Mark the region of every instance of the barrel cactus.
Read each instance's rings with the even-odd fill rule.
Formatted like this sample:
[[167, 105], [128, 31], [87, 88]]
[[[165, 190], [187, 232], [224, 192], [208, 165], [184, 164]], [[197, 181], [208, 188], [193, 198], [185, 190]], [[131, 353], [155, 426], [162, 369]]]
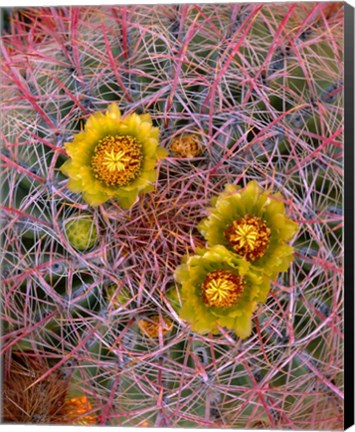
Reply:
[[[2, 339], [4, 422], [92, 424], [118, 426], [340, 429], [343, 424], [342, 241], [343, 3], [259, 3], [255, 4], [164, 5], [34, 8], [13, 10], [3, 35], [1, 67], [2, 167]], [[240, 335], [226, 325], [201, 334], [180, 313], [184, 298], [175, 270], [190, 257], [208, 253], [210, 246], [199, 228], [211, 213], [211, 201], [222, 194], [228, 184], [244, 188], [252, 181], [276, 195], [297, 228], [288, 242], [294, 253], [281, 270], [270, 271], [265, 297], [251, 311], [250, 329]], [[100, 123], [103, 117], [119, 111], [123, 122], [115, 131], [120, 137], [125, 126], [129, 131], [127, 141], [146, 140], [151, 163], [145, 172], [137, 158], [132, 181], [147, 175], [134, 190], [110, 172], [122, 170], [125, 163], [121, 138], [111, 143], [103, 134], [111, 124]], [[21, 410], [11, 406], [12, 388], [52, 391], [54, 385], [61, 411], [44, 413], [27, 401], [36, 391], [14, 401]], [[97, 157], [90, 179], [83, 175], [92, 169], [69, 162], [83, 141], [83, 134], [111, 149]], [[138, 134], [126, 118], [143, 125]], [[105, 189], [95, 188], [102, 179], [112, 182]], [[89, 165], [94, 157], [84, 149], [82, 155]], [[121, 188], [116, 194], [111, 191], [112, 184]], [[95, 120], [103, 135], [96, 135]]]

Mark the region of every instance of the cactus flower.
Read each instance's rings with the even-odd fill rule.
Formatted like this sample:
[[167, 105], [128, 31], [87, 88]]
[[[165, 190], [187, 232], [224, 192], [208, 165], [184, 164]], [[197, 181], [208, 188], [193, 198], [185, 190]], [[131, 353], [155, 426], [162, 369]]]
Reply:
[[249, 262], [233, 253], [220, 244], [207, 249], [199, 250], [199, 254], [186, 258], [184, 263], [175, 270], [175, 280], [181, 284], [181, 293], [182, 305], [179, 316], [191, 324], [191, 329], [201, 334], [210, 332], [214, 334], [219, 333], [218, 326], [233, 330], [241, 338], [245, 338], [250, 335], [252, 327], [251, 321], [252, 315], [258, 303], [265, 301], [270, 288], [269, 278], [261, 271], [253, 267]]
[[61, 167], [62, 173], [69, 177], [68, 188], [73, 192], [83, 193], [84, 200], [92, 206], [97, 206], [112, 198], [117, 199], [121, 207], [128, 208], [132, 206], [140, 193], [152, 191], [157, 174], [155, 168], [156, 160], [166, 155], [165, 150], [159, 147], [159, 128], [153, 127], [151, 118], [149, 114], [140, 115], [133, 113], [123, 118], [117, 105], [112, 102], [105, 114], [97, 112], [90, 116], [86, 123], [84, 130], [75, 136], [72, 142], [66, 143], [65, 147], [70, 158]]
[[256, 181], [250, 181], [244, 190], [235, 185], [229, 184], [225, 186], [225, 191], [213, 200], [208, 217], [201, 221], [198, 228], [207, 241], [209, 246], [220, 244], [225, 246], [229, 251], [243, 258], [268, 274], [271, 278], [275, 278], [278, 272], [287, 271], [293, 258], [293, 248], [287, 244], [297, 232], [297, 224], [287, 217], [281, 195], [277, 193], [273, 195], [268, 191], [264, 191]]

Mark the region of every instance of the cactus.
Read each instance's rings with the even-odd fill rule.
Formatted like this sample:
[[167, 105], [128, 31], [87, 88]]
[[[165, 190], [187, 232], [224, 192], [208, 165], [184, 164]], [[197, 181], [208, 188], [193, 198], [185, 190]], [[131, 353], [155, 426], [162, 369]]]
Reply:
[[[32, 8], [12, 11], [1, 45], [2, 179], [2, 356], [33, 356], [45, 362], [33, 376], [41, 383], [72, 361], [66, 402], [77, 396], [78, 416], [68, 416], [73, 423], [95, 418], [100, 425], [139, 426], [321, 429], [343, 428], [342, 239], [343, 3], [278, 3], [274, 4], [235, 4]], [[173, 273], [186, 254], [192, 255], [206, 244], [197, 228], [212, 200], [229, 182], [243, 186], [252, 180], [283, 195], [289, 217], [298, 223], [299, 231], [293, 243], [295, 258], [289, 271], [274, 279], [267, 301], [253, 315], [253, 334], [243, 341], [232, 331], [221, 329], [220, 334], [199, 336], [179, 316], [180, 292]], [[171, 152], [159, 165], [155, 190], [140, 197], [130, 209], [123, 209], [115, 199], [93, 208], [77, 194], [67, 190], [67, 179], [59, 170], [67, 158], [64, 143], [72, 141], [92, 113], [105, 110], [114, 101], [125, 114], [149, 113], [160, 132], [160, 145]], [[83, 239], [81, 225], [71, 238], [73, 221], [89, 221], [94, 234]], [[79, 402], [84, 395], [88, 402], [84, 407]]]

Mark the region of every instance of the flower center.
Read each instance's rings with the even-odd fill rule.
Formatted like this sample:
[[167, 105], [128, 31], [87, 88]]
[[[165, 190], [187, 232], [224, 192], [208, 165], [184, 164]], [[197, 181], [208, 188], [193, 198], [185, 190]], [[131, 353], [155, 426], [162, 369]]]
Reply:
[[234, 221], [230, 227], [226, 229], [224, 235], [232, 249], [249, 261], [254, 261], [260, 259], [265, 253], [269, 245], [271, 231], [264, 220], [259, 217], [251, 216], [247, 215]]
[[101, 181], [107, 186], [124, 186], [133, 182], [141, 171], [143, 159], [142, 147], [132, 136], [108, 136], [100, 140], [94, 151], [94, 155], [91, 160], [91, 164], [95, 177]]
[[245, 286], [243, 278], [227, 270], [219, 270], [217, 271], [209, 272], [202, 284], [202, 299], [204, 304], [211, 307], [226, 308], [230, 307], [236, 304], [244, 290]]

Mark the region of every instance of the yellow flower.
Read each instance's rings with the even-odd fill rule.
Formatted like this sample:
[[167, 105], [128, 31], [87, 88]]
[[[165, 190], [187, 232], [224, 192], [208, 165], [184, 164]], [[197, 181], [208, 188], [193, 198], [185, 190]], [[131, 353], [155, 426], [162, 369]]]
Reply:
[[200, 222], [198, 229], [207, 241], [209, 246], [219, 244], [224, 245], [227, 249], [250, 262], [256, 267], [261, 269], [272, 278], [275, 278], [278, 272], [287, 271], [293, 258], [293, 248], [287, 244], [297, 232], [297, 224], [287, 217], [281, 194], [277, 193], [273, 195], [268, 191], [264, 191], [256, 181], [250, 181], [244, 190], [235, 185], [226, 185], [225, 191], [212, 201], [213, 207], [209, 209], [209, 216]]
[[192, 330], [202, 334], [210, 332], [214, 334], [219, 333], [217, 325], [233, 330], [241, 339], [249, 336], [252, 328], [251, 321], [252, 315], [258, 303], [265, 301], [270, 288], [269, 278], [261, 271], [253, 267], [249, 262], [229, 251], [223, 245], [217, 245], [207, 249], [199, 250], [199, 254], [186, 258], [184, 263], [175, 270], [175, 280], [181, 284], [181, 292], [182, 306], [179, 312], [180, 317], [190, 323]]
[[118, 106], [112, 102], [105, 114], [98, 111], [88, 118], [84, 130], [75, 136], [72, 142], [64, 144], [70, 158], [61, 167], [62, 173], [69, 177], [68, 187], [72, 192], [83, 193], [84, 200], [93, 206], [97, 206], [112, 198], [116, 198], [123, 208], [128, 208], [134, 204], [139, 193], [149, 192], [154, 189], [153, 185], [157, 175], [155, 168], [156, 161], [166, 155], [166, 151], [158, 146], [159, 142], [159, 128], [153, 127], [151, 118], [149, 114], [138, 115], [134, 113], [122, 118]]

